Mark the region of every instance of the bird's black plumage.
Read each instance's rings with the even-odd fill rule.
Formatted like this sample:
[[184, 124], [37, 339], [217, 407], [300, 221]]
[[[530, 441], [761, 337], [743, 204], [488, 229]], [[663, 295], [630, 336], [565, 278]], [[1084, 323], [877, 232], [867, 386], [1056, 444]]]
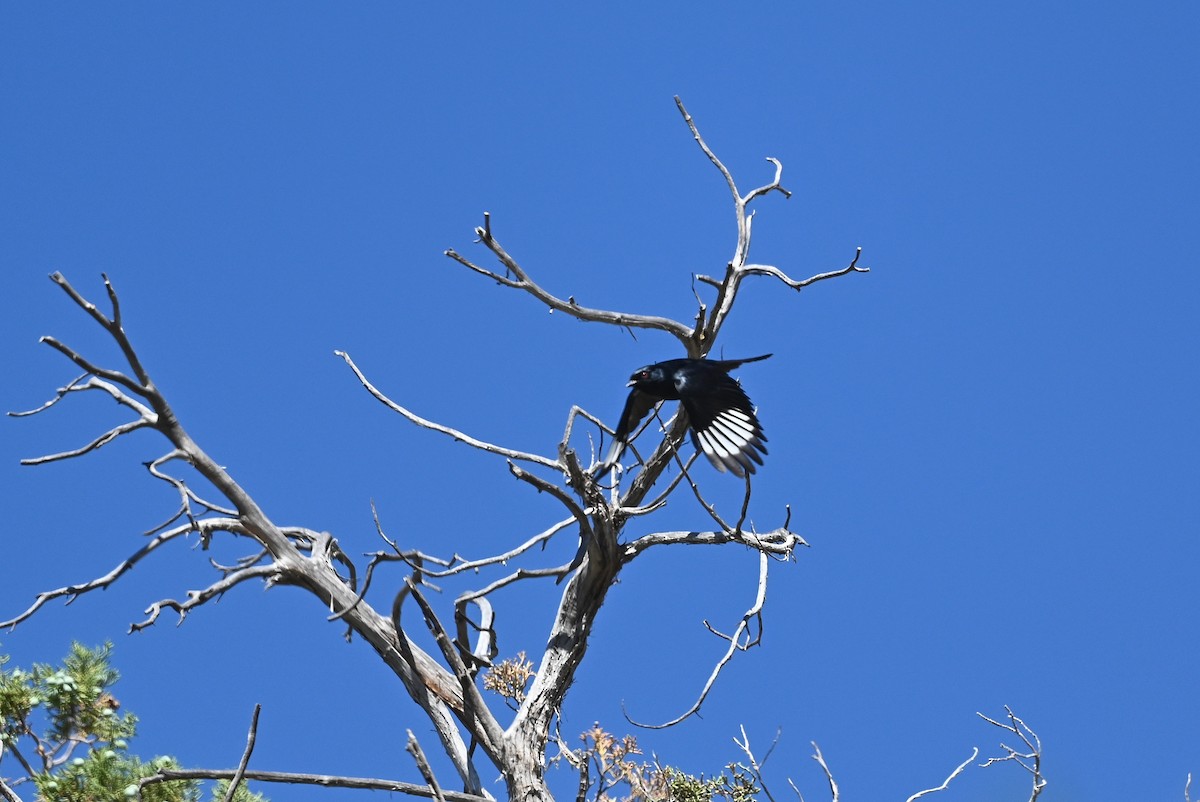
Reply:
[[753, 474], [767, 452], [763, 431], [748, 396], [729, 372], [743, 364], [769, 358], [768, 354], [740, 360], [674, 359], [646, 366], [634, 372], [628, 384], [632, 388], [617, 426], [612, 446], [602, 468], [610, 467], [616, 463], [638, 425], [651, 409], [664, 400], [679, 400], [687, 418], [693, 442], [720, 472], [730, 471], [739, 476]]

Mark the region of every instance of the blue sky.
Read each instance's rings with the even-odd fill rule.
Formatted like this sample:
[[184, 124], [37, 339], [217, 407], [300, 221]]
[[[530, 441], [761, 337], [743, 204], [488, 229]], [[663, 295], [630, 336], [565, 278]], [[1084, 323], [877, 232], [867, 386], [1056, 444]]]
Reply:
[[[513, 481], [502, 462], [405, 423], [370, 399], [332, 351], [345, 348], [383, 390], [415, 411], [495, 442], [550, 455], [573, 403], [615, 420], [632, 368], [680, 354], [674, 341], [572, 322], [462, 269], [441, 255], [449, 247], [486, 262], [471, 230], [489, 210], [497, 237], [546, 288], [591, 305], [691, 319], [691, 273], [719, 273], [734, 248], [733, 216], [723, 182], [689, 137], [671, 98], [678, 93], [744, 189], [770, 180], [767, 155], [781, 159], [792, 196], [759, 203], [752, 258], [801, 277], [843, 266], [860, 245], [871, 271], [793, 293], [765, 279], [749, 283], [722, 337], [725, 356], [776, 355], [740, 372], [770, 438], [771, 455], [755, 483], [754, 520], [776, 527], [786, 503], [812, 548], [772, 572], [763, 648], [736, 657], [704, 707], [703, 718], [640, 739], [664, 761], [701, 773], [735, 759], [739, 723], [764, 747], [783, 728], [767, 772], [779, 794], [790, 775], [810, 800], [826, 798], [809, 742], [818, 741], [847, 799], [901, 798], [935, 785], [977, 745], [991, 755], [1002, 735], [974, 718], [1012, 706], [1044, 739], [1048, 800], [1177, 799], [1188, 771], [1200, 774], [1200, 700], [1195, 683], [1198, 573], [1196, 359], [1198, 119], [1195, 3], [859, 4], [687, 4], [433, 8], [381, 3], [127, 6], [6, 4], [0, 11], [0, 258], [5, 276], [0, 407], [33, 408], [75, 372], [36, 338], [49, 333], [100, 359], [113, 350], [45, 275], [57, 269], [97, 300], [106, 271], [122, 295], [129, 333], [192, 435], [249, 489], [275, 521], [333, 531], [351, 553], [378, 549], [368, 502], [375, 498], [389, 533], [411, 547], [476, 556], [505, 549], [559, 519], [554, 502]], [[125, 637], [146, 604], [211, 582], [206, 552], [178, 547], [141, 566], [108, 592], [50, 608], [0, 641], [18, 664], [61, 657], [71, 640], [116, 641], [120, 700], [143, 719], [138, 751], [176, 753], [188, 766], [234, 766], [255, 701], [264, 705], [254, 766], [271, 769], [417, 778], [402, 744], [406, 726], [436, 749], [422, 715], [363, 643], [345, 644], [318, 604], [295, 590], [242, 587], [186, 620]], [[48, 415], [0, 423], [4, 571], [0, 618], [24, 608], [36, 592], [107, 572], [175, 502], [141, 467], [163, 444], [146, 434], [69, 463], [21, 469], [18, 459], [82, 444], [119, 419], [111, 405], [77, 399]], [[566, 736], [600, 723], [623, 733], [622, 705], [638, 720], [664, 720], [687, 708], [723, 647], [700, 623], [729, 629], [754, 597], [755, 555], [732, 548], [666, 550], [635, 562], [612, 593], [563, 716]], [[537, 650], [559, 590], [545, 584], [502, 597], [502, 651]], [[941, 799], [1026, 798], [1026, 778], [1013, 768], [969, 771]], [[682, 497], [634, 533], [703, 525], [703, 512]], [[733, 504], [737, 482], [703, 468], [714, 497]], [[575, 549], [565, 536], [530, 564], [558, 564]], [[330, 799], [322, 790], [267, 789], [276, 799]]]

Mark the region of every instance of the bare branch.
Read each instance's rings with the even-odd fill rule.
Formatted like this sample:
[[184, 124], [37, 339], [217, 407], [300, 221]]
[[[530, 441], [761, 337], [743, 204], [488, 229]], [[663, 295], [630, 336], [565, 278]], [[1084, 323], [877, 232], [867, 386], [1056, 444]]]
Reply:
[[582, 536], [591, 537], [592, 527], [584, 510], [578, 506], [570, 496], [558, 486], [519, 467], [510, 460], [509, 465], [510, 472], [517, 478], [533, 486], [540, 492], [545, 492], [553, 496], [563, 504], [579, 523]]
[[140, 362], [123, 328], [119, 298], [107, 275], [101, 274], [113, 311], [112, 320], [107, 319], [95, 306], [80, 295], [69, 283], [61, 273], [56, 272], [49, 277], [57, 284], [82, 308], [95, 320], [103, 326], [117, 344], [141, 385], [151, 394], [157, 393], [152, 382]]
[[453, 671], [461, 686], [463, 699], [463, 721], [477, 738], [492, 744], [501, 744], [504, 738], [503, 730], [495, 719], [474, 682], [473, 676], [441, 622], [411, 579], [407, 579], [406, 583], [410, 594], [421, 608], [426, 624], [439, 647], [444, 658]]
[[[5, 751], [10, 752], [19, 762], [27, 777], [14, 780], [14, 785], [19, 785], [42, 772], [37, 771], [16, 745], [10, 742], [5, 748], [0, 748], [0, 758], [2, 758]], [[35, 742], [35, 751], [42, 760], [43, 767], [42, 771], [48, 771], [56, 765], [47, 753], [42, 740], [36, 733], [30, 733]]]
[[[477, 664], [490, 666], [498, 653], [498, 648], [496, 644], [495, 614], [490, 602], [485, 598], [459, 599], [455, 602], [456, 633], [459, 647], [473, 656]], [[467, 613], [467, 605], [473, 603], [480, 609], [480, 621], [477, 623], [471, 619]], [[470, 645], [468, 629], [474, 629], [479, 635], [474, 649]]]
[[768, 194], [772, 191], [777, 191], [784, 195], [788, 200], [792, 196], [791, 192], [781, 186], [781, 180], [783, 167], [781, 162], [777, 159], [772, 157], [766, 157], [766, 160], [774, 165], [776, 169], [773, 180], [767, 184], [750, 191], [743, 200], [747, 204], [756, 198]]
[[570, 525], [577, 522], [576, 517], [570, 517], [556, 523], [540, 533], [530, 538], [518, 546], [504, 553], [489, 557], [473, 560], [464, 561], [444, 570], [424, 571], [427, 576], [435, 578], [441, 578], [495, 564], [506, 564], [511, 560], [523, 554], [534, 546], [548, 542], [552, 537]]
[[[326, 775], [248, 770], [242, 775], [246, 781], [315, 785], [330, 788], [340, 788], [397, 792], [424, 798], [433, 798], [433, 792], [428, 786], [392, 780]], [[147, 786], [168, 782], [190, 780], [232, 780], [236, 773], [232, 770], [191, 769], [187, 770], [164, 770], [138, 780], [139, 791]], [[457, 792], [443, 791], [444, 802], [490, 802], [490, 797]]]
[[[862, 251], [861, 247], [856, 249], [855, 255], [848, 265], [843, 268], [814, 275], [802, 280], [793, 279], [784, 272], [775, 266], [755, 264], [736, 264], [732, 262], [728, 265], [725, 278], [720, 280], [704, 275], [696, 275], [696, 280], [718, 288], [718, 299], [707, 330], [714, 339], [716, 330], [728, 314], [742, 278], [755, 275], [773, 277], [794, 290], [799, 291], [813, 284], [852, 273], [869, 273], [871, 268], [859, 266], [858, 262]], [[750, 223], [747, 219], [747, 232]]]
[[258, 564], [269, 556], [267, 550], [260, 550], [255, 554], [248, 555], [237, 559], [234, 565], [224, 565], [209, 557], [209, 564], [215, 569], [224, 574], [232, 573], [252, 565]]
[[182, 516], [186, 515], [190, 521], [196, 519], [191, 507], [193, 502], [202, 507], [207, 511], [214, 512], [228, 516], [237, 516], [237, 511], [229, 509], [203, 499], [190, 489], [184, 481], [168, 474], [161, 467], [172, 460], [179, 460], [190, 463], [189, 454], [178, 448], [144, 465], [150, 474], [154, 477], [174, 487], [180, 496], [180, 507], [173, 517], [160, 527], [168, 525]]
[[57, 598], [68, 597], [68, 604], [79, 596], [93, 590], [106, 588], [135, 566], [144, 558], [160, 546], [191, 531], [203, 533], [217, 531], [244, 531], [240, 523], [235, 519], [209, 519], [183, 525], [158, 535], [116, 566], [108, 573], [95, 579], [40, 593], [33, 604], [26, 611], [11, 619], [0, 622], [0, 629], [6, 628], [11, 629], [30, 617], [48, 602]]
[[148, 407], [126, 394], [112, 383], [88, 374], [84, 374], [58, 390], [53, 398], [37, 408], [22, 412], [10, 412], [8, 416], [21, 417], [34, 415], [46, 410], [71, 393], [99, 390], [106, 393], [121, 405], [128, 407], [138, 415], [137, 419], [117, 426], [101, 435], [86, 445], [76, 449], [40, 457], [21, 460], [21, 464], [32, 466], [80, 456], [102, 447], [120, 436], [142, 428], [151, 427], [157, 425], [157, 415]]
[[704, 141], [693, 119], [684, 106], [679, 96], [675, 96], [674, 99], [677, 106], [695, 140], [704, 153], [726, 180], [730, 191], [736, 204], [740, 205], [742, 201], [731, 173]]
[[120, 385], [133, 392], [148, 398], [152, 395], [152, 391], [140, 385], [135, 381], [119, 371], [104, 369], [92, 363], [77, 352], [51, 336], [43, 336], [40, 341], [58, 351], [64, 355], [87, 373]]
[[748, 473], [744, 478], [745, 484], [745, 491], [742, 506], [740, 512], [738, 521], [735, 527], [735, 531], [740, 537], [748, 515], [752, 489], [751, 474]]
[[926, 795], [946, 790], [951, 781], [955, 779], [959, 774], [977, 758], [979, 752], [978, 748], [973, 748], [973, 754], [964, 761], [937, 787], [924, 790], [918, 792], [909, 797], [905, 802], [912, 802]]
[[[406, 583], [396, 595], [392, 608], [391, 622], [395, 643], [392, 650], [404, 663], [408, 671], [396, 671], [413, 701], [425, 711], [434, 725], [447, 755], [451, 760], [468, 790], [486, 796], [476, 768], [458, 729], [450, 718], [447, 707], [461, 714], [458, 720], [464, 720], [466, 703], [463, 698], [461, 684], [411, 642], [401, 623], [402, 602], [411, 594], [412, 581]], [[486, 733], [474, 732], [487, 753], [499, 766], [500, 744], [480, 736]], [[443, 674], [448, 681], [443, 683]]]
[[786, 559], [791, 558], [797, 546], [809, 546], [801, 536], [781, 527], [770, 532], [758, 534], [744, 532], [739, 535], [731, 531], [673, 531], [648, 534], [622, 546], [622, 561], [627, 562], [650, 547], [683, 543], [694, 545], [720, 545], [732, 542], [744, 543], [764, 552]]
[[193, 609], [224, 593], [239, 584], [248, 580], [258, 578], [268, 579], [277, 578], [281, 572], [277, 564], [271, 563], [264, 565], [254, 565], [231, 572], [202, 590], [187, 591], [187, 600], [182, 602], [172, 599], [164, 599], [150, 605], [145, 611], [147, 618], [130, 626], [129, 633], [137, 632], [154, 625], [164, 609], [174, 610], [179, 616], [177, 625], [182, 624], [188, 613]]
[[[342, 618], [356, 609], [364, 599], [371, 585], [375, 568], [383, 562], [402, 562], [425, 576], [435, 576], [449, 575], [429, 570], [424, 566], [426, 562], [446, 567], [451, 566], [461, 559], [456, 553], [451, 561], [425, 554], [416, 550], [402, 551], [394, 540], [388, 537], [383, 530], [374, 500], [371, 504], [373, 520], [378, 534], [391, 548], [393, 553], [377, 552], [370, 554], [371, 558], [366, 568], [363, 585], [350, 605], [343, 609], [330, 615], [327, 620], [332, 621]], [[569, 518], [567, 523], [573, 522]]]
[[850, 263], [844, 268], [817, 274], [802, 280], [792, 279], [777, 267], [767, 265], [751, 264], [743, 266], [739, 272], [745, 276], [760, 275], [774, 277], [791, 288], [798, 291], [815, 283], [845, 275], [852, 272], [861, 273], [871, 272], [869, 267], [861, 267], [857, 264], [862, 252], [862, 247], [858, 247]]
[[[727, 640], [729, 645], [725, 653], [717, 663], [693, 705], [679, 716], [665, 723], [654, 725], [639, 723], [625, 714], [630, 723], [636, 726], [648, 729], [664, 729], [677, 725], [699, 711], [725, 665], [731, 660], [737, 651], [745, 651], [758, 643], [762, 632], [761, 612], [765, 602], [769, 560], [766, 552], [760, 552], [758, 589], [755, 601], [743, 616], [733, 634], [728, 636], [721, 635], [705, 622], [710, 631]], [[758, 635], [752, 639], [749, 635], [751, 621], [758, 621]]]
[[483, 588], [465, 593], [456, 599], [458, 603], [474, 602], [501, 588], [520, 580], [531, 578], [537, 578], [558, 577], [569, 568], [569, 564], [553, 567], [534, 569], [519, 569], [515, 572], [492, 582]]
[[21, 465], [34, 466], [77, 457], [98, 449], [120, 436], [153, 425], [149, 422], [141, 419], [116, 426], [85, 445], [78, 448], [67, 451], [35, 458], [27, 458], [20, 461]]
[[[143, 390], [157, 417], [155, 426], [171, 443], [178, 453], [232, 503], [244, 532], [259, 542], [269, 552], [274, 564], [236, 570], [204, 590], [193, 592], [185, 602], [166, 600], [150, 606], [147, 620], [133, 626], [134, 630], [151, 625], [165, 607], [183, 614], [243, 580], [257, 576], [291, 582], [310, 590], [333, 609], [351, 608], [346, 617], [351, 628], [365, 638], [401, 679], [409, 693], [430, 718], [446, 750], [468, 789], [482, 791], [474, 766], [449, 711], [461, 707], [462, 701], [447, 672], [422, 651], [413, 647], [408, 662], [402, 662], [384, 619], [367, 606], [354, 604], [354, 592], [335, 571], [329, 561], [302, 558], [292, 540], [300, 530], [293, 529], [290, 536], [279, 529], [231, 475], [196, 444], [185, 431], [164, 397], [159, 393], [141, 367], [123, 331], [106, 326], [143, 383]], [[114, 572], [114, 576], [90, 584], [87, 589], [106, 585], [129, 568], [125, 565]], [[488, 742], [485, 747], [493, 761], [498, 759], [497, 744]], [[12, 621], [10, 625], [28, 617], [28, 613]], [[57, 594], [71, 596], [71, 588]], [[437, 694], [427, 693], [426, 688], [436, 688]]]
[[386, 406], [404, 417], [416, 425], [451, 436], [454, 440], [463, 442], [475, 448], [516, 460], [529, 462], [557, 470], [563, 470], [558, 462], [536, 454], [509, 449], [472, 437], [454, 429], [423, 418], [394, 402], [379, 390], [369, 381], [347, 353], [336, 349], [335, 354], [346, 362], [369, 393]]
[[745, 753], [750, 765], [742, 767], [751, 772], [757, 783], [770, 802], [775, 802], [774, 798], [769, 790], [762, 772], [762, 766], [766, 763], [778, 742], [781, 735], [781, 729], [777, 731], [775, 738], [760, 763], [751, 750], [749, 739], [743, 724], [739, 726], [743, 740], [733, 739], [734, 743]]
[[1014, 734], [1020, 739], [1027, 751], [1022, 752], [1001, 742], [1001, 747], [1006, 753], [1002, 756], [990, 758], [981, 765], [985, 767], [1006, 762], [1014, 762], [1028, 772], [1032, 777], [1032, 788], [1029, 802], [1035, 802], [1048, 782], [1041, 773], [1041, 742], [1037, 734], [1006, 705], [1005, 708], [1009, 723], [1003, 724], [981, 713], [976, 712], [980, 718], [1001, 729]]
[[700, 455], [700, 451], [696, 451], [684, 462], [680, 471], [657, 497], [649, 503], [641, 507], [619, 507], [619, 511], [630, 516], [641, 514], [640, 510], [651, 511], [656, 510], [665, 505], [669, 496], [680, 482], [685, 478], [690, 478], [688, 472]]
[[676, 95], [675, 102], [695, 140], [708, 158], [719, 171], [728, 185], [733, 201], [738, 234], [733, 258], [728, 263], [725, 276], [722, 280], [700, 275], [694, 279], [717, 288], [717, 297], [706, 320], [705, 316], [706, 306], [701, 303], [697, 319], [696, 339], [703, 355], [711, 349], [723, 323], [730, 313], [742, 279], [748, 275], [772, 275], [796, 290], [815, 282], [850, 272], [868, 272], [867, 268], [857, 268], [857, 254], [850, 266], [840, 271], [819, 275], [803, 281], [792, 280], [777, 268], [761, 265], [747, 265], [752, 235], [753, 214], [747, 214], [747, 207], [754, 200], [776, 190], [788, 198], [792, 194], [781, 185], [782, 162], [769, 156], [767, 160], [775, 166], [775, 173], [771, 182], [752, 190], [744, 196], [740, 194], [732, 175], [703, 139], [694, 120]]
[[474, 229], [480, 242], [486, 246], [504, 266], [508, 274], [504, 276], [475, 264], [452, 249], [445, 250], [445, 255], [473, 271], [492, 279], [505, 286], [526, 291], [553, 311], [560, 311], [584, 322], [599, 322], [631, 329], [637, 328], [663, 331], [672, 335], [692, 353], [694, 347], [692, 329], [682, 323], [666, 317], [636, 314], [598, 309], [582, 306], [576, 302], [573, 296], [565, 300], [551, 294], [534, 281], [493, 236], [488, 217], [484, 226]]
[[673, 457], [680, 470], [681, 476], [685, 478], [697, 501], [719, 527], [732, 535], [736, 535], [737, 530], [729, 525], [716, 511], [715, 505], [705, 500], [696, 481], [691, 476], [689, 470], [695, 460], [690, 460], [686, 465], [682, 462], [676, 450]]
[[[578, 417], [582, 417], [595, 425], [603, 432], [611, 436], [614, 435], [614, 431], [598, 418], [586, 410], [574, 404], [569, 411], [563, 437], [560, 442], [560, 450], [566, 448], [571, 438], [575, 419]], [[592, 453], [592, 460], [593, 464], [599, 461], [596, 454]]]
[[815, 740], [812, 744], [815, 751], [813, 758], [821, 767], [826, 777], [830, 787], [831, 793], [831, 802], [839, 802], [840, 797], [838, 786], [829, 767], [824, 758]]
[[21, 798], [13, 790], [1, 777], [0, 779], [0, 798], [3, 798], [7, 802], [22, 802]]
[[237, 788], [242, 781], [255, 745], [259, 717], [261, 710], [261, 705], [256, 703], [254, 709], [247, 739], [247, 744], [233, 778], [229, 784], [223, 802], [233, 802]]
[[56, 395], [38, 407], [24, 411], [12, 411], [5, 413], [10, 417], [26, 417], [38, 414], [46, 410], [55, 405], [70, 393], [81, 387], [80, 383], [89, 378], [90, 374], [84, 373], [56, 391]]
[[413, 757], [422, 776], [428, 784], [433, 797], [438, 802], [447, 802], [424, 753], [411, 729], [406, 730], [408, 738], [406, 749]]
[[675, 454], [685, 438], [687, 427], [686, 416], [676, 414], [667, 424], [668, 430], [648, 458], [640, 461], [642, 469], [634, 478], [629, 487], [621, 498], [620, 507], [639, 507], [663, 472], [673, 460]]
[[[296, 556], [290, 543], [266, 516], [256, 503], [223, 468], [210, 458], [190, 437], [180, 424], [169, 404], [151, 381], [120, 324], [120, 309], [115, 290], [105, 276], [105, 286], [114, 309], [112, 321], [107, 318], [77, 292], [61, 274], [55, 273], [50, 278], [63, 289], [71, 299], [100, 324], [119, 347], [126, 361], [137, 378], [137, 382], [120, 372], [102, 369], [51, 337], [42, 338], [45, 342], [61, 352], [89, 373], [127, 389], [146, 399], [153, 410], [153, 424], [203, 477], [210, 482], [233, 504], [246, 527], [276, 558]], [[150, 419], [148, 412], [130, 399], [127, 405], [137, 410], [143, 418]], [[119, 402], [123, 403], [119, 389], [111, 393]]]
[[473, 271], [491, 279], [504, 286], [521, 289], [524, 288], [523, 282], [499, 274], [475, 264], [458, 253], [453, 249], [447, 249], [443, 254]]

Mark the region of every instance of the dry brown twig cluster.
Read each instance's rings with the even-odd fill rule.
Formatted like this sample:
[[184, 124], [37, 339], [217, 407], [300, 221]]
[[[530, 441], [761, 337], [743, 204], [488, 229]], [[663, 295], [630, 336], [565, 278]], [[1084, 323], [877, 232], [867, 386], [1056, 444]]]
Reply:
[[[23, 461], [29, 466], [81, 457], [137, 430], [154, 430], [167, 441], [166, 452], [146, 466], [153, 477], [170, 485], [180, 501], [172, 516], [146, 533], [151, 538], [105, 575], [41, 593], [27, 610], [0, 624], [10, 628], [32, 617], [45, 603], [106, 588], [159, 548], [194, 533], [205, 546], [213, 537], [230, 536], [248, 544], [248, 554], [231, 566], [213, 565], [219, 575], [208, 587], [152, 603], [133, 631], [152, 625], [166, 609], [183, 617], [212, 599], [252, 579], [304, 588], [318, 597], [336, 619], [367, 642], [403, 683], [408, 693], [429, 720], [467, 795], [443, 792], [431, 778], [424, 787], [392, 782], [391, 789], [448, 799], [488, 797], [474, 759], [479, 752], [505, 777], [510, 798], [549, 799], [544, 776], [551, 727], [586, 651], [597, 614], [620, 571], [648, 549], [662, 546], [743, 544], [758, 550], [760, 567], [754, 600], [731, 635], [708, 628], [729, 645], [691, 707], [664, 727], [697, 713], [723, 668], [734, 655], [759, 643], [770, 561], [790, 559], [804, 540], [790, 529], [791, 509], [780, 526], [765, 533], [746, 528], [751, 492], [749, 481], [735, 524], [703, 498], [700, 485], [679, 453], [686, 423], [678, 418], [661, 424], [663, 433], [647, 457], [631, 449], [638, 463], [625, 483], [602, 484], [590, 475], [597, 459], [583, 460], [572, 446], [572, 432], [580, 420], [612, 434], [597, 417], [573, 407], [554, 456], [499, 445], [422, 417], [389, 398], [345, 352], [337, 352], [371, 396], [412, 423], [504, 459], [513, 477], [562, 503], [563, 517], [504, 553], [473, 559], [407, 550], [386, 535], [376, 514], [375, 526], [386, 547], [369, 555], [364, 566], [343, 551], [331, 533], [277, 523], [227, 471], [193, 440], [141, 362], [124, 324], [119, 296], [106, 275], [103, 280], [110, 311], [104, 312], [56, 272], [52, 279], [118, 345], [125, 367], [106, 368], [52, 337], [42, 339], [83, 371], [45, 404], [21, 415], [42, 414], [66, 398], [86, 393], [106, 394], [133, 416], [78, 448]], [[489, 213], [474, 234], [500, 267], [484, 267], [450, 249], [447, 257], [502, 286], [527, 293], [549, 308], [583, 321], [666, 332], [678, 340], [690, 357], [702, 357], [711, 351], [747, 277], [763, 275], [797, 291], [821, 281], [869, 270], [859, 265], [859, 250], [845, 267], [796, 280], [776, 266], [749, 263], [754, 201], [775, 192], [791, 196], [781, 184], [782, 164], [772, 157], [773, 180], [744, 194], [701, 136], [693, 119], [677, 97], [678, 109], [697, 143], [728, 184], [736, 216], [736, 246], [721, 278], [696, 277], [716, 292], [710, 303], [699, 298], [693, 322], [588, 307], [552, 294], [534, 280], [496, 238]], [[504, 724], [486, 702], [476, 681], [480, 671], [494, 665], [496, 621], [491, 595], [515, 582], [566, 578], [545, 647], [520, 694], [508, 695], [516, 710]], [[684, 480], [713, 524], [709, 529], [655, 532], [621, 542], [626, 522], [659, 510]], [[575, 564], [506, 569], [509, 564], [568, 529], [580, 538], [586, 555]], [[438, 579], [471, 574], [482, 569], [499, 569], [500, 575], [455, 599], [452, 623], [443, 620], [426, 595]], [[381, 611], [366, 597], [381, 567], [397, 563], [407, 572], [387, 609]], [[438, 649], [431, 655], [412, 642], [409, 608], [415, 604]], [[203, 499], [174, 469], [185, 465], [215, 487], [219, 500]], [[654, 494], [660, 477], [673, 464], [678, 473]], [[240, 776], [265, 776], [242, 767]]]

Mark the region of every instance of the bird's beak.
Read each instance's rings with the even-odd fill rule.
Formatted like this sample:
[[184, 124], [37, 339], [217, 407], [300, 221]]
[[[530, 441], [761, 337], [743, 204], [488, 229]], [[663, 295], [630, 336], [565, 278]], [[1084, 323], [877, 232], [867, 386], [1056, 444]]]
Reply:
[[631, 387], [635, 386], [637, 380], [633, 379], [632, 379], [627, 382], [627, 387]]

